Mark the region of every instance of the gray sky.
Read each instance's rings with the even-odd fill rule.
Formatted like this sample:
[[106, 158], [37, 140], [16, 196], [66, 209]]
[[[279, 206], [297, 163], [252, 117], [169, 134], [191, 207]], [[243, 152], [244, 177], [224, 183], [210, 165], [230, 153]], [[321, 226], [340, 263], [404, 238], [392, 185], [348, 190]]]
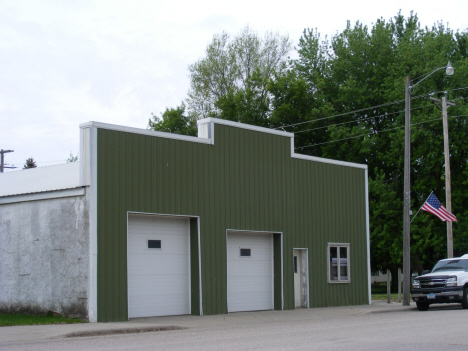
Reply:
[[39, 167], [65, 162], [71, 151], [75, 156], [79, 151], [79, 123], [96, 121], [146, 129], [151, 113], [158, 115], [168, 107], [175, 107], [185, 99], [189, 85], [187, 66], [203, 56], [206, 46], [214, 34], [226, 31], [234, 35], [247, 25], [262, 35], [268, 30], [288, 35], [295, 45], [305, 27], [316, 28], [323, 35], [332, 35], [343, 30], [348, 19], [353, 25], [357, 20], [369, 26], [378, 18], [388, 19], [396, 15], [400, 9], [406, 18], [413, 9], [423, 26], [431, 26], [439, 20], [453, 29], [462, 31], [468, 28], [468, 0], [454, 0], [447, 2], [424, 0], [386, 1], [337, 1], [295, 0], [271, 2], [251, 0], [224, 1], [214, 0], [186, 1], [168, 0], [136, 1], [66, 1], [0, 0], [0, 148], [15, 150], [5, 155], [5, 163], [22, 168], [27, 157], [33, 157]]

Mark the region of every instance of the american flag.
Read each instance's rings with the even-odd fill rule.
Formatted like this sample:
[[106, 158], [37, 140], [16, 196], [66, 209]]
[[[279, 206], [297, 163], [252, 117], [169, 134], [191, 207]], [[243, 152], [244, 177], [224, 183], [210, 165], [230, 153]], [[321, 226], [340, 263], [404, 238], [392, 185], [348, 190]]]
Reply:
[[452, 214], [446, 210], [446, 209], [432, 192], [431, 194], [423, 205], [422, 210], [429, 212], [435, 215], [440, 219], [443, 221], [447, 221], [452, 222], [457, 221], [457, 218]]

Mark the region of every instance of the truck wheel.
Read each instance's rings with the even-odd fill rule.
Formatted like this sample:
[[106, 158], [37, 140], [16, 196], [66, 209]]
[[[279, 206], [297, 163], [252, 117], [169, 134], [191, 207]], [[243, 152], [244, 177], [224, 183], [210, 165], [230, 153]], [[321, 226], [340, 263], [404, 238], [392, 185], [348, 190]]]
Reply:
[[425, 302], [416, 302], [417, 308], [420, 311], [427, 311], [429, 308], [429, 303]]
[[464, 309], [468, 309], [468, 287], [464, 287], [463, 294], [462, 306]]

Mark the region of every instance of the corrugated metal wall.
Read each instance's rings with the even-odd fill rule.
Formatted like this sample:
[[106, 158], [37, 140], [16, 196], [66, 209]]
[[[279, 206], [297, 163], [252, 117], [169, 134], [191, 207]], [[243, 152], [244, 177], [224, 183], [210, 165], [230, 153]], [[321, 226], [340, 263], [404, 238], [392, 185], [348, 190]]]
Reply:
[[[239, 128], [215, 124], [215, 145], [210, 145], [101, 129], [98, 132], [98, 321], [127, 320], [127, 286], [126, 267], [127, 211], [194, 216], [200, 217], [201, 266], [204, 314], [226, 313], [226, 229], [283, 232], [284, 309], [294, 309], [292, 254], [294, 247], [309, 248], [309, 290], [311, 307], [361, 304], [368, 303], [365, 189], [365, 170], [291, 158], [290, 138]], [[350, 243], [351, 284], [328, 284], [327, 279], [327, 242]], [[281, 304], [278, 293], [282, 283], [275, 278], [275, 309]], [[275, 238], [275, 275], [278, 274], [277, 261], [279, 240]], [[197, 290], [198, 266], [196, 266], [197, 279], [192, 279], [192, 290]], [[192, 255], [199, 248], [192, 245]]]

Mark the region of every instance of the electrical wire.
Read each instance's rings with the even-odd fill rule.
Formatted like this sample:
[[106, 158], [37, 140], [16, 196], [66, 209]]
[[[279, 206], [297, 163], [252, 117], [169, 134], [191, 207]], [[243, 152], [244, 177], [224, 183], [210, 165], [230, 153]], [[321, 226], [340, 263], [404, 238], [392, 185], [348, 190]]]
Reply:
[[467, 90], [468, 88], [468, 87], [464, 87], [462, 88], [458, 88], [449, 90], [437, 91], [430, 94], [432, 94], [443, 93], [455, 91], [462, 90]]
[[[390, 115], [401, 113], [405, 112], [405, 110], [401, 110], [395, 112], [387, 113], [375, 116], [364, 118], [358, 120], [345, 122], [336, 124], [331, 124], [326, 126], [309, 129], [294, 132], [294, 134], [297, 134], [309, 131], [319, 130], [320, 129], [324, 129], [333, 126], [338, 126], [353, 123], [359, 122], [374, 118], [382, 117], [386, 117]], [[426, 105], [418, 107], [412, 108], [411, 107], [411, 111], [413, 111], [427, 107], [429, 107], [433, 106], [431, 103], [430, 105]], [[460, 98], [453, 99], [453, 101], [456, 101], [468, 99], [468, 97]]]
[[[405, 110], [399, 110], [399, 111], [388, 113], [383, 114], [375, 116], [363, 118], [358, 120], [345, 122], [336, 124], [331, 124], [326, 126], [309, 129], [294, 132], [294, 134], [302, 133], [304, 132], [327, 128], [333, 126], [338, 126], [352, 123], [361, 122], [369, 119], [381, 117], [387, 117], [387, 116], [400, 113], [405, 112]], [[432, 105], [424, 105], [426, 106], [412, 108], [411, 111], [431, 106], [434, 106]]]
[[308, 123], [315, 122], [328, 119], [342, 116], [354, 113], [361, 112], [372, 109], [388, 106], [394, 104], [400, 103], [406, 101], [404, 100], [399, 100], [397, 101], [396, 101], [380, 105], [378, 105], [358, 110], [348, 112], [335, 115], [318, 119], [314, 120], [307, 121], [289, 125], [286, 125], [274, 128], [274, 129], [285, 128], [289, 127], [303, 124]]
[[[303, 124], [315, 122], [347, 115], [349, 114], [361, 112], [382, 107], [388, 106], [400, 103], [405, 102], [404, 98], [403, 100], [399, 100], [387, 103], [366, 108], [352, 111], [331, 116], [321, 118], [313, 120], [301, 122], [293, 124], [280, 126], [272, 129], [278, 129], [291, 127]], [[411, 100], [423, 98], [439, 93], [445, 93], [455, 91], [468, 89], [468, 87], [464, 87], [462, 88], [458, 88], [449, 90], [439, 91], [433, 92], [411, 97]]]
[[[332, 141], [321, 143], [313, 144], [301, 147], [295, 148], [295, 150], [301, 150], [305, 148], [316, 146], [333, 143], [337, 142], [356, 138], [364, 136], [370, 136], [376, 134], [404, 128], [404, 126], [400, 126], [400, 127], [391, 128], [380, 131], [376, 131], [372, 133], [367, 133], [349, 137]], [[411, 127], [418, 125], [441, 120], [441, 118], [437, 118], [431, 120], [415, 123], [411, 123]], [[468, 117], [468, 115], [460, 115], [458, 116], [451, 116], [447, 118], [449, 119], [463, 117]]]

